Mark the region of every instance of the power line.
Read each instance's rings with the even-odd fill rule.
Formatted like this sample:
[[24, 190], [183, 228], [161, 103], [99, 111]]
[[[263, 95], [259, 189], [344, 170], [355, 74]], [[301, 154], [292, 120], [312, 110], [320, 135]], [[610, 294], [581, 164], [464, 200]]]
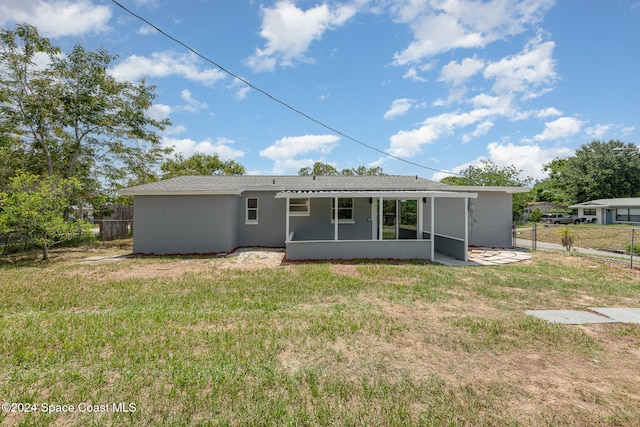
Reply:
[[153, 28], [164, 36], [188, 50], [203, 60], [213, 65], [222, 71], [275, 102], [317, 124], [351, 141], [383, 155], [414, 166], [432, 171], [445, 173], [453, 175], [463, 176], [462, 174], [436, 169], [414, 162], [386, 152], [357, 139], [319, 120], [292, 106], [286, 102], [272, 95], [266, 91], [258, 87], [197, 51], [193, 48], [185, 43], [169, 34], [143, 17], [135, 13], [115, 0], [110, 0], [116, 5], [131, 15]]

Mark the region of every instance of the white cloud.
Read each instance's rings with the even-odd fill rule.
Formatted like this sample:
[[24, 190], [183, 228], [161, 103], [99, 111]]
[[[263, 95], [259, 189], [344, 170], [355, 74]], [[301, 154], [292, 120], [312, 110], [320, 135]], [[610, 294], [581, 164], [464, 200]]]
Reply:
[[156, 52], [149, 57], [132, 55], [120, 62], [111, 69], [111, 74], [118, 79], [123, 80], [138, 80], [144, 77], [166, 77], [177, 75], [193, 81], [207, 85], [212, 85], [218, 81], [224, 79], [226, 75], [216, 68], [201, 69], [199, 59], [194, 54], [180, 54], [170, 51]]
[[516, 145], [512, 143], [503, 143], [493, 142], [487, 146], [489, 157], [496, 165], [504, 167], [512, 165], [518, 170], [522, 170], [522, 176], [529, 176], [535, 179], [541, 179], [547, 176], [542, 170], [543, 165], [558, 157], [566, 157], [572, 154], [573, 150], [563, 147], [544, 148], [539, 145], [533, 144]]
[[157, 30], [152, 27], [147, 25], [143, 25], [138, 29], [137, 33], [141, 35], [148, 35], [157, 34]]
[[543, 132], [535, 136], [533, 140], [539, 141], [552, 140], [570, 137], [571, 136], [579, 132], [584, 122], [572, 117], [562, 117], [553, 121], [545, 123], [545, 128]]
[[448, 83], [453, 86], [458, 86], [463, 84], [471, 77], [484, 68], [484, 61], [474, 58], [465, 58], [459, 63], [452, 61], [441, 69], [441, 73], [440, 80]]
[[276, 65], [287, 66], [292, 66], [295, 61], [307, 62], [306, 53], [313, 41], [320, 40], [325, 32], [339, 27], [355, 15], [356, 11], [354, 7], [345, 5], [338, 6], [332, 9], [326, 3], [318, 5], [305, 11], [299, 8], [290, 0], [281, 0], [273, 8], [263, 7], [262, 12], [262, 28], [260, 34], [267, 41], [264, 49], [257, 48], [254, 54], [248, 58], [246, 62], [249, 67], [257, 72], [273, 70]]
[[413, 100], [405, 98], [400, 98], [402, 99], [397, 99], [393, 101], [391, 106], [389, 110], [384, 114], [384, 119], [392, 119], [399, 116], [404, 115], [412, 106]]
[[417, 69], [414, 67], [410, 67], [403, 76], [403, 79], [407, 79], [419, 82], [426, 82], [426, 79], [425, 79], [419, 75]]
[[607, 124], [599, 124], [595, 126], [587, 128], [587, 135], [592, 138], [596, 139], [600, 139], [604, 137], [605, 134], [610, 131], [611, 127], [611, 125]]
[[217, 154], [223, 160], [232, 160], [243, 157], [245, 153], [243, 151], [234, 149], [232, 146], [235, 141], [225, 138], [219, 138], [214, 141], [207, 139], [200, 141], [196, 141], [188, 138], [180, 139], [164, 137], [161, 144], [166, 147], [173, 147], [175, 151], [182, 154], [186, 157], [189, 157], [197, 152], [210, 155]]
[[163, 131], [164, 136], [178, 135], [187, 131], [187, 128], [183, 125], [178, 125], [174, 126], [171, 126], [167, 128]]
[[200, 111], [204, 109], [208, 109], [210, 107], [205, 103], [197, 100], [193, 98], [190, 91], [185, 88], [181, 93], [181, 97], [187, 104], [180, 107], [181, 110], [193, 113]]
[[556, 74], [554, 70], [555, 64], [553, 57], [554, 42], [542, 42], [537, 38], [529, 43], [523, 52], [500, 60], [487, 65], [484, 71], [484, 77], [488, 79], [496, 79], [493, 87], [493, 91], [498, 94], [520, 92], [531, 93], [532, 89], [542, 85], [551, 83], [556, 78]]
[[553, 50], [555, 43], [550, 41], [542, 43], [538, 37], [527, 44], [525, 50], [517, 55], [504, 58], [499, 61], [491, 63], [485, 68], [484, 73], [485, 78], [490, 79], [496, 79], [492, 89], [496, 93], [531, 92], [532, 89], [551, 82], [557, 77], [554, 70], [555, 64], [553, 57]]
[[3, 0], [0, 6], [0, 26], [11, 22], [16, 23], [26, 22], [37, 27], [41, 34], [48, 37], [77, 36], [89, 33], [96, 33], [103, 32], [109, 29], [107, 24], [111, 17], [111, 8], [104, 5], [96, 5], [88, 0]]
[[551, 107], [549, 108], [543, 109], [538, 111], [536, 115], [539, 118], [545, 118], [555, 116], [559, 116], [563, 113], [555, 108]]
[[296, 159], [296, 157], [313, 153], [326, 154], [330, 153], [340, 140], [339, 136], [327, 134], [328, 135], [308, 135], [292, 137], [285, 137], [278, 140], [272, 145], [260, 151], [259, 155], [274, 161], [273, 173], [288, 173], [297, 172], [301, 167], [310, 166], [316, 161], [310, 158], [302, 159]]
[[[234, 97], [237, 101], [241, 101], [245, 99], [248, 95], [251, 89], [247, 84], [236, 78], [234, 78], [229, 86], [228, 84], [228, 89], [235, 90]], [[243, 78], [244, 80], [248, 81], [247, 79]]]
[[154, 104], [146, 111], [150, 118], [160, 121], [168, 118], [172, 112], [172, 108], [170, 106], [163, 104]]
[[[521, 171], [521, 178], [530, 177], [536, 179], [542, 179], [546, 177], [546, 173], [542, 169], [545, 164], [558, 157], [567, 157], [574, 153], [572, 149], [561, 147], [545, 148], [536, 144], [529, 144], [517, 145], [510, 142], [494, 142], [487, 145], [488, 156], [482, 156], [454, 167], [451, 170], [457, 173], [466, 169], [470, 166], [479, 167], [484, 160], [490, 160], [499, 167], [507, 167], [514, 166], [517, 170]], [[442, 172], [438, 172], [433, 175], [432, 179], [438, 181], [447, 176], [452, 175]]]
[[488, 120], [479, 124], [473, 132], [463, 135], [462, 140], [463, 143], [467, 143], [474, 139], [487, 134], [494, 125], [493, 121]]
[[548, 9], [553, 5], [554, 0], [527, 1], [518, 2], [505, 0], [482, 1], [464, 0], [443, 1], [439, 0], [409, 0], [394, 9], [397, 22], [408, 24], [412, 30], [414, 39], [406, 49], [395, 54], [395, 65], [403, 65], [419, 61], [425, 58], [457, 48], [482, 48], [496, 40], [520, 33], [539, 22]]
[[589, 138], [602, 140], [611, 138], [618, 139], [623, 138], [635, 131], [635, 127], [631, 126], [627, 126], [614, 124], [597, 124], [597, 125], [590, 127], [586, 129], [586, 133], [589, 137]]
[[454, 130], [475, 124], [485, 119], [493, 114], [492, 110], [485, 108], [481, 108], [463, 113], [446, 113], [429, 118], [423, 122], [421, 127], [410, 131], [402, 130], [390, 137], [391, 145], [387, 151], [393, 155], [403, 157], [412, 157], [419, 153], [423, 145], [429, 144], [434, 142], [441, 136], [451, 134]]

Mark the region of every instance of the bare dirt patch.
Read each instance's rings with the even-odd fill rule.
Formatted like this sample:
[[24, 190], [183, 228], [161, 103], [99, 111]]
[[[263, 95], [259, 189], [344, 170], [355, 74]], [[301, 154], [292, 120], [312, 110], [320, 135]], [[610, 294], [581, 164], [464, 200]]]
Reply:
[[99, 254], [74, 260], [74, 265], [93, 266], [89, 268], [74, 268], [68, 274], [118, 280], [135, 279], [176, 278], [188, 273], [200, 273], [213, 272], [218, 269], [235, 269], [248, 270], [266, 268], [275, 268], [281, 265], [285, 250], [279, 249], [251, 248], [242, 248], [225, 256], [194, 256], [158, 257], [127, 255], [111, 255]]

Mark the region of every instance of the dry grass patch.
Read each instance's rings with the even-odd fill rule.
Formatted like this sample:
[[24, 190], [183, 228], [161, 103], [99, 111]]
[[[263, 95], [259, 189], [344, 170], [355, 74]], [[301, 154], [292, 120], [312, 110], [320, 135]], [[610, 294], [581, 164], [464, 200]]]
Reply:
[[565, 254], [534, 253], [531, 261], [499, 267], [451, 268], [421, 263], [297, 263], [275, 268], [266, 257], [245, 258], [173, 257], [124, 258], [116, 262], [82, 263], [86, 257], [120, 255], [122, 248], [62, 252], [53, 262], [0, 265], [0, 350], [4, 365], [0, 378], [0, 401], [101, 402], [135, 401], [138, 409], [134, 414], [0, 414], [0, 423], [22, 423], [26, 425], [388, 425], [395, 426], [418, 425], [640, 425], [640, 325], [615, 324], [575, 326], [553, 325], [523, 314], [526, 308], [584, 308], [592, 306], [640, 306], [640, 272]]

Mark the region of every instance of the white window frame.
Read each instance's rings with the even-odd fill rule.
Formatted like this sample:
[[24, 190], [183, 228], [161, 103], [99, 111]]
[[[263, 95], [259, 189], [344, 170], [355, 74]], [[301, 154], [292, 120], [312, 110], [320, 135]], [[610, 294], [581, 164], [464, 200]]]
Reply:
[[[310, 198], [289, 198], [289, 206], [288, 208], [290, 216], [310, 216]], [[294, 207], [301, 210], [292, 210], [292, 207]]]
[[[245, 220], [245, 224], [250, 225], [254, 225], [258, 224], [258, 220], [259, 216], [258, 215], [259, 205], [258, 198], [246, 198]], [[251, 200], [255, 200], [255, 207], [250, 207], [249, 205], [249, 201]], [[249, 217], [249, 213], [251, 212], [255, 212], [255, 219], [250, 219]]]
[[[339, 198], [338, 203], [339, 205], [341, 200], [351, 200], [351, 207], [338, 207], [338, 211], [351, 211], [351, 218], [346, 218], [338, 219], [338, 223], [355, 223], [354, 204], [355, 206], [354, 198]], [[333, 197], [331, 200], [331, 223], [334, 224], [335, 222], [335, 200]]]

